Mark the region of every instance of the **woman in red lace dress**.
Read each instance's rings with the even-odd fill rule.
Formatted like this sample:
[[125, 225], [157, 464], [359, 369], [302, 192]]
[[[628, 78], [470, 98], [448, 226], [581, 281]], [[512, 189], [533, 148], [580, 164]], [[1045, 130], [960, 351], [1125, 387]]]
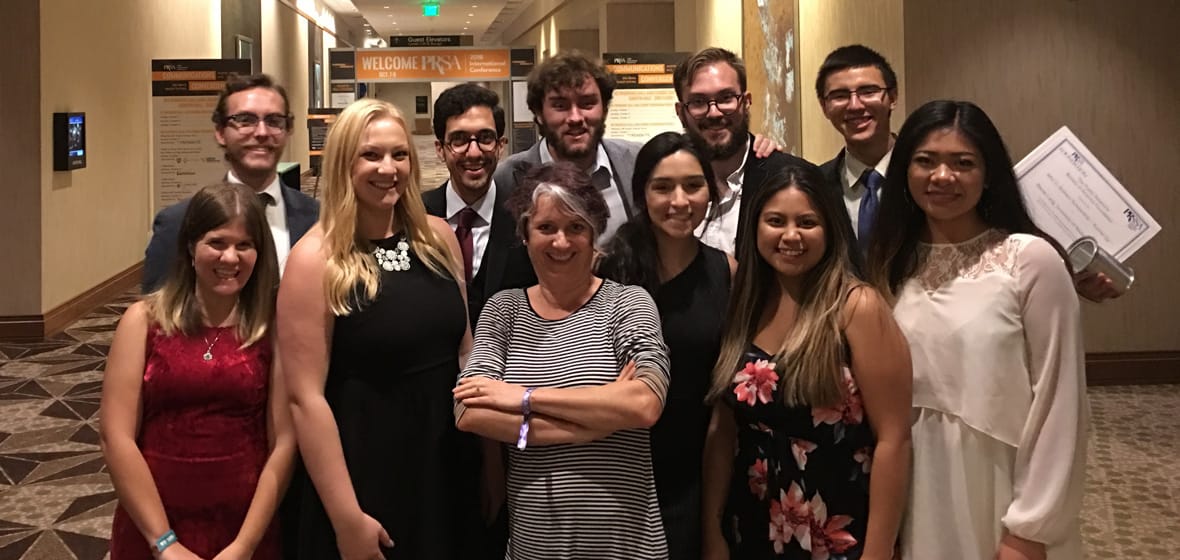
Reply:
[[240, 185], [219, 184], [204, 188], [190, 199], [181, 227], [176, 261], [164, 286], [130, 307], [121, 319], [112, 344], [104, 379], [100, 417], [103, 451], [119, 501], [112, 528], [111, 559], [278, 559], [278, 534], [272, 520], [290, 474], [295, 446], [284, 398], [273, 398], [282, 390], [280, 377], [275, 374], [270, 336], [279, 266], [263, 207], [254, 192]]

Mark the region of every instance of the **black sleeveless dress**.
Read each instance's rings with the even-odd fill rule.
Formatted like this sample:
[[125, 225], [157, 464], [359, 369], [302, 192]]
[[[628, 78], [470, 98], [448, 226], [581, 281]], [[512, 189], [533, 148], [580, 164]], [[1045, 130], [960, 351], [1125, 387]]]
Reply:
[[700, 559], [700, 513], [701, 467], [704, 439], [712, 409], [703, 402], [711, 382], [711, 372], [719, 354], [721, 333], [730, 289], [730, 272], [726, 254], [702, 243], [698, 255], [684, 271], [661, 286], [654, 298], [660, 314], [664, 338], [669, 350], [671, 362], [671, 382], [663, 414], [651, 431], [653, 466], [660, 508], [672, 560]]
[[870, 472], [875, 442], [858, 389], [849, 369], [844, 368], [846, 394], [842, 402], [830, 407], [786, 406], [781, 400], [772, 356], [751, 344], [724, 400], [733, 410], [737, 430], [738, 450], [733, 466], [726, 513], [722, 527], [730, 544], [732, 559], [853, 560], [861, 558], [867, 525]]
[[[345, 460], [361, 509], [382, 524], [396, 545], [383, 551], [387, 559], [467, 559], [479, 552], [482, 523], [479, 512], [479, 449], [477, 437], [457, 431], [454, 424], [452, 392], [459, 372], [458, 349], [466, 324], [466, 306], [455, 280], [434, 274], [410, 249], [408, 271], [382, 271], [379, 296], [350, 315], [335, 319], [325, 395], [337, 423]], [[299, 536], [299, 558], [311, 560], [339, 558], [334, 531], [311, 482], [306, 478]], [[394, 249], [403, 238], [401, 234], [374, 243], [385, 249]]]

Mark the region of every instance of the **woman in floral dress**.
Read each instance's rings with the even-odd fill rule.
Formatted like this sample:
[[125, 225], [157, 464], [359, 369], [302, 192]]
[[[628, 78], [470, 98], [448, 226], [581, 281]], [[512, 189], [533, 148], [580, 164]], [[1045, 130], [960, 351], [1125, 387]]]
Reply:
[[844, 560], [859, 559], [889, 560], [893, 553], [906, 496], [909, 462], [910, 361], [906, 342], [891, 317], [889, 307], [873, 289], [855, 279], [849, 269], [848, 240], [852, 233], [837, 194], [826, 187], [816, 168], [791, 167], [779, 172], [753, 200], [747, 234], [757, 242], [744, 246], [734, 284], [727, 324], [710, 398], [715, 404], [705, 449], [703, 511], [703, 558]]

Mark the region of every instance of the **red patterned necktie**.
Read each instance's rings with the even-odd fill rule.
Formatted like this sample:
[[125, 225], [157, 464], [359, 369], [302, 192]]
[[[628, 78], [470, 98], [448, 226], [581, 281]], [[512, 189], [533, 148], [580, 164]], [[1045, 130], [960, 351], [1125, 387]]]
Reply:
[[455, 231], [456, 236], [459, 242], [462, 255], [465, 275], [465, 281], [469, 283], [472, 280], [474, 244], [471, 229], [479, 217], [475, 210], [469, 207], [466, 207], [458, 213], [457, 221], [458, 221]]

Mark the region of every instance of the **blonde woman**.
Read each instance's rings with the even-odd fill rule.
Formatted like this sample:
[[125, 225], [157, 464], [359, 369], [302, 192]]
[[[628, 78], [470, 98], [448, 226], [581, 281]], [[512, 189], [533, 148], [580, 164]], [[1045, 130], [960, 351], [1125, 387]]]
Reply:
[[402, 114], [392, 104], [372, 99], [355, 102], [343, 111], [328, 135], [324, 163], [325, 188], [320, 220], [292, 251], [278, 298], [279, 359], [289, 368], [291, 408], [298, 441], [313, 490], [306, 491], [299, 524], [299, 558], [362, 560], [386, 558], [467, 558], [479, 541], [468, 533], [479, 529], [479, 439], [455, 430], [450, 392], [471, 343], [457, 241], [446, 222], [426, 215], [419, 193], [419, 163]]
[[817, 560], [826, 558], [888, 560], [892, 557], [905, 502], [909, 460], [910, 364], [907, 345], [882, 298], [873, 289], [856, 280], [849, 270], [848, 240], [852, 233], [838, 197], [814, 167], [792, 166], [769, 178], [764, 188], [751, 200], [751, 218], [740, 235], [755, 242], [743, 245], [710, 398], [716, 403], [706, 442], [702, 500], [704, 558]]
[[204, 188], [192, 197], [181, 221], [174, 261], [162, 287], [131, 306], [119, 322], [104, 375], [100, 419], [103, 452], [119, 501], [112, 526], [110, 557], [114, 560], [279, 559], [279, 541], [272, 519], [290, 476], [295, 445], [280, 376], [273, 373], [271, 332], [278, 272], [275, 250], [262, 205], [253, 191], [241, 185], [219, 184]]

